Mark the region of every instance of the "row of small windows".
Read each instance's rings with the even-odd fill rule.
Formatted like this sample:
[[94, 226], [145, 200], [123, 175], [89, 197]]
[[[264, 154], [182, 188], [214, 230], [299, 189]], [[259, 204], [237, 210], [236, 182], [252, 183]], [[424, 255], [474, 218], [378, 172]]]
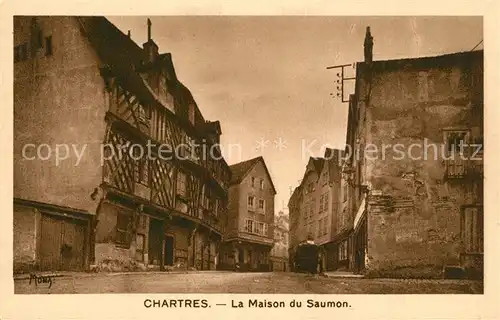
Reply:
[[[34, 43], [33, 47], [31, 48], [32, 52], [32, 56], [34, 53], [38, 48], [44, 47], [45, 49], [45, 56], [51, 56], [53, 53], [52, 40], [52, 36], [48, 36], [44, 38], [44, 41], [40, 40], [39, 39], [39, 43]], [[14, 62], [18, 62], [27, 60], [29, 56], [29, 51], [27, 42], [21, 44], [14, 47]]]
[[258, 202], [258, 206], [256, 209], [256, 197], [254, 196], [248, 196], [247, 207], [249, 211], [253, 211], [257, 210], [259, 213], [264, 214], [265, 214], [265, 200], [261, 199], [260, 198]]
[[[264, 190], [264, 179], [260, 179], [259, 184], [259, 186], [260, 190]], [[256, 177], [255, 179], [255, 177], [251, 177], [251, 187], [254, 188], [255, 188]]]
[[268, 226], [268, 224], [266, 223], [250, 219], [245, 219], [245, 225], [244, 230], [245, 232], [263, 236], [267, 236]]

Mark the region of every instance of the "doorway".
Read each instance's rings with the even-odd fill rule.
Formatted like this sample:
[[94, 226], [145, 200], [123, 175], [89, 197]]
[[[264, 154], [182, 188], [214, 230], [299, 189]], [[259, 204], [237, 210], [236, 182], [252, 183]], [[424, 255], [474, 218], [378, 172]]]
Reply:
[[149, 264], [154, 265], [159, 265], [162, 260], [162, 253], [163, 231], [163, 224], [161, 220], [150, 218], [149, 233], [148, 249], [149, 257]]
[[169, 266], [173, 266], [174, 264], [174, 237], [169, 235], [166, 235], [165, 240], [165, 248], [164, 246], [165, 252], [164, 261], [164, 265]]
[[354, 245], [354, 271], [357, 273], [362, 273], [365, 268], [365, 252], [367, 245], [367, 223], [366, 216], [360, 224], [359, 229], [355, 232]]

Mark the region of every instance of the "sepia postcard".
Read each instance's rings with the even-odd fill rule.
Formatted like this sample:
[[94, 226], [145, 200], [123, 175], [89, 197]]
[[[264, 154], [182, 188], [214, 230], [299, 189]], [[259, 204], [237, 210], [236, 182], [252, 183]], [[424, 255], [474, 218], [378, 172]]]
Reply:
[[0, 318], [89, 318], [200, 317], [228, 318], [262, 315], [304, 318], [429, 319], [499, 319], [497, 271], [500, 217], [490, 202], [497, 198], [494, 142], [498, 79], [498, 57], [496, 4], [485, 2], [456, 13], [420, 12], [416, 6], [382, 15], [345, 1], [346, 12], [326, 4], [304, 4], [304, 10], [269, 5], [269, 10], [244, 6], [199, 4], [174, 6], [143, 3], [137, 11], [122, 12], [85, 2], [59, 4], [38, 11], [9, 3], [2, 12], [2, 132], [4, 174], [2, 251], [2, 298]]

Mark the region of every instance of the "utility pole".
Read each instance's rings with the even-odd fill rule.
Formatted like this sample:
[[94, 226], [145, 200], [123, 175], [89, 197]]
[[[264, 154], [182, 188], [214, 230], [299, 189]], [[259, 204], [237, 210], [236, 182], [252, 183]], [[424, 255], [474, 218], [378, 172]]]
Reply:
[[[349, 99], [345, 100], [344, 97], [345, 96], [344, 85], [345, 81], [352, 81], [356, 79], [356, 77], [347, 77], [345, 76], [346, 72], [345, 68], [350, 67], [355, 68], [355, 63], [351, 64], [336, 65], [327, 67], [325, 68], [329, 70], [331, 69], [336, 70], [337, 70], [337, 74], [336, 87], [337, 91], [336, 98], [340, 98], [342, 103], [350, 102], [349, 101]], [[330, 95], [332, 96], [335, 94], [331, 93]]]

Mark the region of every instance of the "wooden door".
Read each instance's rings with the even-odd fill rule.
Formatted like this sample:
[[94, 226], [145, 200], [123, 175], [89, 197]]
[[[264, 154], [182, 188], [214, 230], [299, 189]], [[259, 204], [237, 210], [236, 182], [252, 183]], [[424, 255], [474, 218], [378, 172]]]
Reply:
[[85, 237], [86, 229], [85, 222], [75, 221], [42, 214], [41, 220], [40, 255], [40, 269], [43, 271], [79, 271], [83, 269], [84, 265], [85, 243]]
[[61, 230], [62, 226], [59, 220], [54, 219], [47, 215], [42, 214], [41, 219], [41, 228], [40, 251], [40, 256], [39, 258], [41, 271], [57, 270], [61, 270]]

